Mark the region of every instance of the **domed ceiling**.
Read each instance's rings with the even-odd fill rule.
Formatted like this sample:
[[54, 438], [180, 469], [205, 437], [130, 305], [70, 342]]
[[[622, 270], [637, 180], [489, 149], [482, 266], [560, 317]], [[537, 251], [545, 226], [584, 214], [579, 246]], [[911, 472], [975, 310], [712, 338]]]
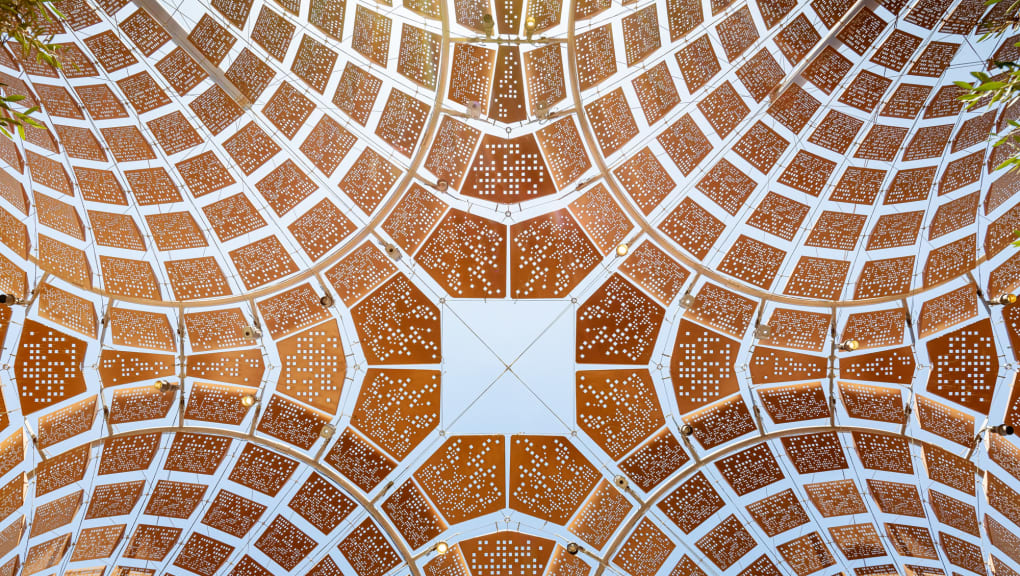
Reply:
[[1020, 308], [998, 302], [1020, 286], [1020, 251], [1009, 246], [1020, 223], [1020, 177], [993, 170], [1009, 151], [988, 140], [1017, 110], [961, 110], [954, 81], [1020, 55], [1012, 37], [979, 41], [978, 23], [1000, 17], [1008, 1], [988, 10], [982, 0], [453, 0], [58, 0], [67, 20], [53, 24], [64, 67], [56, 71], [11, 46], [0, 54], [0, 83], [43, 111], [25, 141], [0, 139], [0, 290], [22, 301], [0, 307], [0, 575], [149, 576], [708, 576], [884, 576], [1017, 575], [1020, 570], [1020, 444], [987, 428], [1020, 422], [1020, 387], [1016, 387]]

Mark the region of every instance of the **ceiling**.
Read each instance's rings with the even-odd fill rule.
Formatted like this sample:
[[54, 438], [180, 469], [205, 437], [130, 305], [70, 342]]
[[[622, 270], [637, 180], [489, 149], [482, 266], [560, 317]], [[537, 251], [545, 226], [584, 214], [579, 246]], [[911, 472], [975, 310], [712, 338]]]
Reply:
[[1020, 286], [1020, 252], [1009, 245], [1020, 226], [1020, 178], [993, 170], [1009, 151], [988, 140], [1017, 110], [960, 110], [955, 82], [994, 62], [1020, 59], [1014, 38], [979, 39], [978, 23], [999, 18], [1007, 2], [989, 10], [982, 0], [498, 0], [376, 2], [372, 0], [58, 0], [66, 20], [51, 24], [64, 66], [56, 71], [11, 46], [0, 54], [0, 81], [47, 125], [19, 140], [0, 139], [0, 290], [23, 301], [0, 307], [0, 575], [174, 576], [597, 576], [1018, 575], [1020, 556], [1020, 445], [986, 427], [1020, 423], [1020, 388], [1015, 388], [1020, 307], [997, 303]]

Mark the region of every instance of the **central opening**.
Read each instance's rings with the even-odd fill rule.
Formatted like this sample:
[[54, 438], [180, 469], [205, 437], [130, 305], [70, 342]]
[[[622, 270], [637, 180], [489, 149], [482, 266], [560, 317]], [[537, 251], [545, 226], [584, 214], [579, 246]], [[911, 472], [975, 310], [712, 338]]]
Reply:
[[563, 434], [574, 428], [574, 347], [575, 305], [565, 301], [479, 300], [447, 300], [442, 311], [443, 350], [441, 428], [452, 434], [544, 433]]

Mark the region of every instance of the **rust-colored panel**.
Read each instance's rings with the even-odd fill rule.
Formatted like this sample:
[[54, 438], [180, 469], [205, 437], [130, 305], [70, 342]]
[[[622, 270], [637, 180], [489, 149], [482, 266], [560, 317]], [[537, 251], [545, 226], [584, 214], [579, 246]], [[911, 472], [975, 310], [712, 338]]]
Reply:
[[738, 338], [742, 338], [750, 323], [757, 305], [755, 301], [711, 283], [705, 283], [695, 297], [695, 303], [686, 310], [684, 316], [705, 324]]
[[257, 427], [258, 431], [279, 439], [305, 450], [310, 449], [320, 438], [320, 433], [328, 420], [327, 416], [318, 412], [274, 394], [267, 404]]
[[143, 513], [155, 516], [164, 516], [173, 518], [186, 519], [194, 512], [201, 502], [203, 496], [208, 489], [208, 485], [162, 480], [158, 480]]
[[597, 265], [601, 258], [597, 250], [565, 208], [557, 211], [510, 226], [510, 272], [511, 294], [514, 298], [556, 298], [565, 296]]
[[175, 376], [176, 357], [171, 354], [144, 353], [116, 350], [107, 347], [100, 354], [98, 371], [104, 388], [147, 380], [154, 380], [158, 378]]
[[72, 562], [103, 559], [108, 558], [113, 554], [123, 537], [127, 525], [121, 524], [100, 526], [83, 529], [77, 536], [73, 552], [70, 558]]
[[687, 453], [673, 434], [666, 427], [646, 442], [619, 464], [621, 470], [634, 481], [635, 485], [647, 492], [662, 482], [687, 462], [690, 458]]
[[763, 487], [783, 479], [785, 477], [777, 462], [771, 449], [767, 443], [760, 443], [720, 460], [715, 465], [719, 471], [737, 494], [742, 496]]
[[565, 524], [573, 515], [598, 482], [600, 474], [566, 438], [551, 436], [524, 436], [516, 435], [511, 437], [510, 464], [510, 507], [514, 509], [560, 525]]
[[[95, 308], [92, 302], [49, 284], [43, 284], [38, 289], [38, 312], [39, 316], [88, 337], [95, 338], [97, 333], [97, 325]], [[0, 332], [0, 340], [2, 340], [2, 332]]]
[[632, 198], [644, 214], [648, 215], [675, 189], [676, 184], [667, 171], [657, 159], [650, 148], [646, 147], [629, 157], [625, 162], [615, 169], [614, 173], [625, 190]]
[[43, 269], [72, 284], [88, 288], [92, 288], [92, 270], [87, 256], [84, 251], [39, 233], [38, 238], [38, 258]]
[[517, 532], [506, 531], [461, 541], [459, 545], [472, 576], [509, 576], [519, 574], [523, 576], [539, 576], [544, 573], [555, 545], [551, 540]]
[[587, 30], [577, 35], [575, 42], [576, 46], [579, 81], [579, 86], [582, 91], [598, 85], [617, 72], [617, 67], [612, 26], [607, 23], [601, 26]]
[[97, 245], [117, 248], [127, 250], [145, 251], [146, 246], [141, 233], [133, 217], [127, 214], [120, 214], [88, 210], [87, 214], [92, 227], [93, 237]]
[[[41, 535], [66, 525], [70, 523], [76, 515], [82, 503], [83, 490], [72, 493], [51, 501], [35, 505], [31, 525], [30, 537]], [[20, 482], [24, 483], [24, 478], [18, 478]], [[24, 490], [23, 483], [21, 490]]]
[[481, 131], [467, 124], [448, 115], [444, 115], [431, 145], [425, 164], [425, 168], [437, 176], [441, 180], [456, 189], [460, 189], [463, 178], [467, 170], [477, 143], [481, 135]]
[[909, 443], [905, 438], [878, 433], [868, 433], [854, 431], [853, 436], [856, 452], [863, 466], [868, 469], [879, 470], [909, 474], [913, 473], [912, 457]]
[[229, 476], [230, 480], [271, 496], [276, 496], [293, 474], [298, 466], [298, 462], [252, 443], [246, 443]]
[[164, 465], [166, 470], [208, 475], [214, 474], [226, 455], [231, 443], [230, 438], [180, 432], [175, 435]]
[[928, 529], [920, 526], [886, 523], [885, 529], [894, 550], [904, 556], [936, 560], [939, 558]]
[[317, 260], [339, 245], [341, 241], [355, 231], [356, 227], [343, 212], [329, 200], [324, 198], [304, 214], [296, 219], [289, 225], [288, 229], [311, 260]]
[[833, 432], [818, 433], [783, 437], [781, 440], [786, 453], [800, 474], [812, 474], [822, 472], [847, 469], [848, 465], [839, 436]]
[[35, 497], [39, 497], [71, 484], [82, 480], [88, 467], [91, 454], [91, 444], [86, 444], [38, 463], [35, 468], [36, 474]]
[[[499, 45], [495, 65], [491, 100], [487, 112], [489, 116], [500, 122], [509, 123], [521, 122], [527, 120], [527, 110], [525, 106], [523, 74], [519, 46]], [[514, 0], [497, 0], [497, 4], [501, 1], [516, 1]]]
[[627, 499], [606, 480], [602, 480], [592, 495], [582, 507], [568, 527], [571, 532], [597, 549], [601, 549], [624, 520], [633, 506]]
[[325, 462], [329, 464], [349, 479], [366, 493], [372, 490], [393, 471], [396, 466], [396, 462], [370, 444], [349, 427], [343, 430], [336, 442], [324, 458]]
[[516, 203], [552, 194], [556, 192], [549, 170], [534, 135], [526, 135], [513, 138], [486, 134], [483, 138], [462, 186], [462, 194], [499, 203]]
[[962, 411], [921, 396], [917, 396], [916, 401], [917, 416], [922, 428], [926, 430], [963, 446], [971, 446], [975, 433], [975, 418]]
[[[560, 46], [554, 44], [540, 47], [523, 54], [524, 73], [528, 90], [529, 108], [534, 116], [541, 110], [547, 110], [567, 97], [564, 76], [563, 52]], [[635, 80], [635, 89], [641, 98], [643, 92], [641, 80]], [[653, 75], [658, 77], [667, 72], [664, 65]], [[537, 6], [538, 2], [531, 2], [528, 7]], [[654, 108], [655, 104], [649, 103], [649, 108]], [[484, 64], [478, 68], [485, 70]], [[664, 94], [663, 99], [671, 98]], [[674, 98], [679, 102], [679, 95]]]
[[654, 576], [665, 562], [676, 546], [664, 532], [649, 519], [645, 518], [634, 530], [623, 544], [620, 550], [611, 561], [632, 576]]
[[849, 560], [858, 560], [886, 556], [886, 551], [879, 535], [873, 524], [863, 523], [830, 527], [829, 530], [834, 542], [844, 556]]
[[213, 576], [223, 565], [233, 551], [234, 547], [218, 541], [198, 532], [193, 532], [172, 564], [203, 576]]
[[145, 483], [144, 479], [136, 481], [124, 482], [96, 486], [90, 499], [88, 509], [85, 515], [85, 519], [103, 518], [130, 514], [134, 507], [141, 498]]
[[763, 346], [755, 346], [749, 369], [752, 382], [756, 384], [768, 384], [804, 380], [817, 380], [826, 376], [828, 369], [828, 359], [824, 357], [786, 351], [782, 349], [770, 348]]
[[115, 295], [154, 300], [161, 300], [159, 282], [149, 262], [108, 256], [99, 256], [105, 290]]
[[[353, 568], [357, 576], [381, 576], [400, 563], [400, 559], [392, 546], [371, 519], [366, 519], [338, 545], [340, 551]], [[474, 576], [486, 576], [480, 573], [472, 571]]]
[[403, 485], [396, 489], [382, 505], [383, 510], [389, 517], [403, 537], [413, 549], [419, 548], [449, 528], [412, 480], [407, 480]]
[[22, 413], [27, 415], [87, 391], [81, 369], [86, 349], [86, 343], [32, 320], [25, 320], [14, 367]]
[[795, 384], [757, 389], [762, 406], [775, 423], [788, 423], [829, 417], [830, 413], [827, 398], [820, 382], [806, 384]]
[[916, 485], [873, 479], [867, 479], [867, 485], [871, 496], [882, 512], [889, 514], [922, 518], [926, 516]]
[[692, 426], [694, 438], [700, 443], [703, 448], [709, 449], [749, 433], [754, 432], [757, 428], [753, 419], [742, 397], [737, 395], [715, 404], [700, 409], [685, 416], [685, 421]]
[[318, 543], [282, 516], [277, 516], [253, 545], [277, 564], [289, 571], [294, 569], [317, 545]]
[[976, 537], [980, 537], [978, 519], [975, 506], [931, 489], [928, 490], [928, 502], [938, 521]]
[[104, 440], [102, 455], [97, 475], [116, 474], [126, 472], [144, 470], [150, 467], [160, 446], [161, 434], [157, 433], [134, 435]]
[[577, 420], [582, 428], [612, 459], [617, 460], [643, 441], [665, 423], [650, 374], [647, 370], [598, 370], [577, 372], [576, 389], [577, 399]]
[[[356, 503], [339, 489], [317, 473], [312, 473], [289, 502], [288, 506], [317, 529], [324, 534], [329, 534], [357, 507]], [[257, 518], [250, 521], [253, 523]]]
[[916, 365], [912, 348], [908, 346], [877, 352], [841, 357], [839, 361], [839, 370], [842, 377], [854, 380], [873, 382], [907, 385], [911, 383]]
[[[683, 414], [704, 406], [738, 391], [739, 387], [733, 368], [739, 346], [738, 342], [725, 337], [718, 333], [686, 320], [681, 320], [678, 330], [673, 352], [670, 359], [670, 378], [674, 386], [679, 410]], [[715, 359], [710, 363], [706, 360], [710, 357]]]
[[798, 576], [805, 576], [835, 564], [835, 561], [818, 532], [812, 532], [791, 541], [777, 546], [777, 550], [783, 557]]
[[812, 502], [822, 516], [827, 518], [837, 516], [860, 514], [866, 514], [868, 510], [854, 481], [850, 479], [804, 484], [805, 491]]
[[506, 291], [506, 253], [507, 233], [505, 225], [456, 209], [450, 209], [439, 223], [416, 255], [417, 262], [453, 297], [487, 298], [502, 298]]
[[187, 407], [183, 416], [187, 419], [235, 425], [240, 425], [249, 409], [240, 402], [245, 395], [254, 395], [254, 389], [196, 382], [192, 387], [187, 397]]
[[585, 105], [584, 109], [589, 119], [590, 124], [604, 156], [610, 156], [621, 148], [638, 134], [639, 130], [634, 118], [631, 107], [621, 87]]
[[450, 524], [454, 524], [498, 510], [506, 506], [506, 450], [502, 436], [481, 436], [477, 437], [451, 437], [413, 474], [415, 479]]
[[197, 311], [184, 314], [184, 320], [185, 332], [189, 340], [192, 352], [203, 352], [211, 350], [242, 347], [249, 345], [250, 341], [244, 338], [243, 329], [247, 324], [240, 307], [229, 309]]
[[902, 344], [906, 319], [905, 309], [901, 308], [855, 313], [849, 315], [844, 326], [842, 336], [842, 340], [855, 340], [859, 343], [860, 349], [874, 348]]
[[650, 359], [655, 338], [664, 316], [664, 311], [661, 307], [618, 274], [614, 275], [580, 306], [577, 313], [577, 333], [585, 335], [577, 342], [576, 359], [578, 363], [647, 363]]
[[410, 157], [424, 128], [426, 119], [432, 107], [397, 89], [392, 89], [379, 121], [375, 133], [397, 151], [406, 157]]
[[[988, 413], [999, 367], [995, 341], [990, 320], [986, 319], [961, 328], [928, 342], [927, 348], [933, 367], [925, 390], [938, 396], [952, 401], [983, 414]], [[960, 371], [960, 366], [968, 366], [964, 373]]]
[[[239, 538], [244, 538], [258, 521], [266, 509], [266, 506], [225, 490], [220, 490], [210, 505], [201, 521], [202, 523]], [[180, 556], [175, 564], [181, 561]], [[200, 535], [196, 531], [194, 535]]]
[[715, 527], [695, 542], [696, 546], [705, 554], [707, 558], [721, 570], [726, 570], [754, 548], [758, 544], [753, 537], [736, 517], [731, 514]]
[[307, 326], [319, 323], [331, 317], [328, 310], [320, 302], [320, 297], [314, 290], [310, 284], [306, 283], [299, 286], [258, 302], [257, 305], [265, 326], [275, 340]]
[[166, 314], [162, 313], [130, 309], [118, 306], [108, 309], [108, 317], [111, 329], [112, 340], [114, 345], [175, 352], [177, 348], [176, 343], [176, 334], [170, 323]]
[[446, 204], [421, 186], [416, 183], [410, 187], [384, 222], [382, 227], [399, 246], [409, 253], [415, 252], [431, 231], [447, 208]]
[[793, 490], [788, 489], [747, 505], [746, 508], [754, 520], [768, 536], [773, 538], [777, 535], [809, 522], [809, 519]]
[[161, 562], [176, 544], [183, 529], [170, 526], [161, 526], [138, 524], [123, 552], [123, 557], [151, 561]]
[[231, 295], [231, 290], [216, 259], [212, 256], [178, 260], [165, 261], [166, 271], [171, 285], [179, 300], [191, 300]]
[[351, 424], [382, 448], [398, 459], [404, 459], [439, 423], [440, 373], [436, 371], [401, 369], [373, 369], [368, 370], [363, 381], [357, 403], [351, 416]]
[[[46, 413], [39, 418], [37, 438], [39, 447], [46, 448], [90, 430], [95, 419], [96, 413], [96, 396], [91, 396], [55, 411]], [[3, 424], [6, 424], [7, 417], [5, 415]]]
[[934, 446], [928, 445], [923, 447], [924, 463], [927, 474], [930, 479], [954, 488], [972, 496], [975, 494], [975, 475], [976, 469], [973, 462], [950, 452]]
[[619, 244], [632, 229], [632, 225], [620, 206], [614, 200], [604, 185], [599, 184], [587, 190], [581, 197], [572, 202], [568, 207], [571, 212], [602, 254], [605, 255], [616, 249]]
[[703, 472], [699, 472], [683, 483], [661, 501], [657, 506], [687, 535], [725, 505], [725, 504]]
[[438, 308], [401, 273], [384, 284], [352, 309], [352, 314], [364, 352], [370, 364], [384, 364], [439, 363], [441, 356], [439, 336], [441, 330]]

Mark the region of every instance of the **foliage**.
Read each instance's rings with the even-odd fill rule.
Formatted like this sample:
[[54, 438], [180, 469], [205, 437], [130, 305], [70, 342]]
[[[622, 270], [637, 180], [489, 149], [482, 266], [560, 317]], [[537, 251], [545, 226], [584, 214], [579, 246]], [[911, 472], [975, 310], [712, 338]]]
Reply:
[[[21, 46], [23, 59], [33, 58], [38, 62], [60, 68], [57, 45], [52, 43], [52, 35], [47, 33], [48, 23], [64, 17], [53, 4], [54, 0], [0, 0], [0, 40], [13, 40]], [[25, 99], [26, 95], [12, 93], [6, 84], [0, 83], [3, 93], [0, 98], [0, 133], [10, 138], [14, 131], [23, 139], [25, 125], [40, 128], [46, 127], [32, 118], [32, 114], [39, 110], [38, 105], [21, 111], [12, 105]]]
[[[983, 71], [975, 71], [970, 74], [976, 79], [971, 83], [960, 81], [954, 83], [965, 92], [959, 97], [967, 111], [982, 106], [1008, 108], [1016, 103], [1020, 97], [1020, 62], [991, 60], [988, 66], [994, 74]], [[1004, 34], [1020, 27], [1020, 0], [986, 0], [985, 4], [993, 7], [988, 16], [978, 27], [983, 32], [981, 40], [1000, 37]], [[1017, 130], [1020, 126], [1020, 122], [1013, 118], [1007, 118], [1005, 130], [992, 134], [996, 147], [1003, 146], [1008, 148], [1009, 156], [995, 168], [1010, 171], [1020, 171], [1020, 134]], [[1020, 42], [1015, 42], [1014, 47], [1020, 49]]]

